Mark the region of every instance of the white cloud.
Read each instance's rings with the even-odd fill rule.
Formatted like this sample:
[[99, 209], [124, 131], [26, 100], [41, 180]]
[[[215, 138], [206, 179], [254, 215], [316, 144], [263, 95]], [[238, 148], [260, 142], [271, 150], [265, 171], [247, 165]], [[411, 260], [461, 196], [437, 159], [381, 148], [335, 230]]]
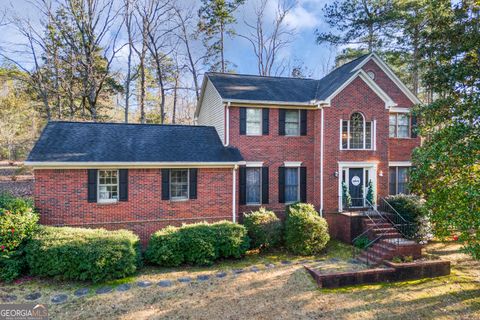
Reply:
[[316, 16], [314, 12], [308, 11], [303, 7], [298, 5], [292, 9], [285, 19], [286, 23], [297, 30], [311, 28], [317, 27], [320, 22], [318, 16]]

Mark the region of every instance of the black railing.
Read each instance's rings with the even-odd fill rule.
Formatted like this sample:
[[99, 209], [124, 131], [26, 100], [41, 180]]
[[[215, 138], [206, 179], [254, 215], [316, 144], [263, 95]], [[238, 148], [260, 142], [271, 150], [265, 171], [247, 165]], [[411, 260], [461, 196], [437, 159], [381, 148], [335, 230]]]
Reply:
[[385, 217], [397, 230], [401, 235], [407, 239], [415, 239], [417, 234], [418, 228], [418, 224], [412, 221], [409, 221], [394, 208], [390, 204], [385, 198], [381, 198], [377, 211], [382, 212]]

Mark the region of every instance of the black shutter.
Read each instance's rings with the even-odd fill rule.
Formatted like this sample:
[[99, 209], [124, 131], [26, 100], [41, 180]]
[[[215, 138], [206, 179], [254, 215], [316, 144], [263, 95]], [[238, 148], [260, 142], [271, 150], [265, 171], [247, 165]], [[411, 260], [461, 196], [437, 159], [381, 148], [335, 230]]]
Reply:
[[269, 109], [267, 108], [263, 108], [262, 111], [262, 135], [269, 135]]
[[246, 204], [246, 167], [244, 166], [240, 166], [239, 169], [239, 204], [242, 205]]
[[279, 109], [279, 135], [285, 135], [285, 109]]
[[307, 110], [300, 110], [300, 133], [303, 137], [304, 136], [307, 134]]
[[240, 122], [239, 127], [240, 131], [240, 135], [245, 135], [246, 133], [246, 108], [244, 107], [240, 107]]
[[307, 194], [306, 190], [307, 182], [307, 178], [306, 167], [300, 167], [300, 202], [305, 203], [307, 202]]
[[269, 168], [267, 167], [262, 167], [262, 204], [268, 204], [269, 202]]
[[411, 119], [411, 138], [416, 138], [417, 136], [417, 118], [416, 116], [412, 116]]
[[197, 199], [197, 173], [198, 169], [196, 168], [193, 168], [189, 169], [189, 198], [192, 199]]
[[128, 169], [120, 169], [119, 172], [119, 201], [128, 201]]
[[97, 202], [97, 174], [98, 170], [96, 169], [88, 169], [88, 202], [93, 203]]
[[279, 195], [278, 193], [279, 199], [279, 203], [285, 203], [285, 167], [279, 167], [279, 191], [278, 189]]
[[169, 191], [170, 183], [170, 169], [163, 169], [161, 170], [162, 188], [162, 200], [169, 200], [170, 198], [170, 189]]

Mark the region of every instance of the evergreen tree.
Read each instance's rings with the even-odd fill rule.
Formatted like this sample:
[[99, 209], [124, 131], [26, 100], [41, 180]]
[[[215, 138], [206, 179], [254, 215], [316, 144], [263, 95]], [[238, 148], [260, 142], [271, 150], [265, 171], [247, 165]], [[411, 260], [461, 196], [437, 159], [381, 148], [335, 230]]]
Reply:
[[202, 0], [202, 5], [199, 11], [199, 15], [200, 19], [198, 24], [199, 30], [203, 35], [203, 40], [204, 44], [207, 49], [206, 61], [211, 64], [210, 70], [225, 72], [227, 71], [228, 63], [225, 58], [225, 35], [234, 35], [234, 30], [229, 26], [237, 21], [236, 20], [233, 14], [238, 7], [243, 4], [245, 0]]

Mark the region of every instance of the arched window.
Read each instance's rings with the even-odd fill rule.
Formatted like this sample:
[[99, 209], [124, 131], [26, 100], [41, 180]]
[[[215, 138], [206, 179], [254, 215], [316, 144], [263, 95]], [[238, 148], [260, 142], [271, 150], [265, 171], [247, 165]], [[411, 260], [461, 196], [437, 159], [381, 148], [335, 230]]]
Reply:
[[372, 149], [372, 122], [367, 121], [366, 122], [364, 116], [360, 113], [357, 112], [352, 114], [349, 120], [342, 120], [342, 131], [341, 138], [342, 142], [341, 147], [343, 149]]
[[353, 113], [350, 118], [350, 148], [353, 149], [363, 149], [364, 147], [364, 119], [362, 114], [358, 113]]

